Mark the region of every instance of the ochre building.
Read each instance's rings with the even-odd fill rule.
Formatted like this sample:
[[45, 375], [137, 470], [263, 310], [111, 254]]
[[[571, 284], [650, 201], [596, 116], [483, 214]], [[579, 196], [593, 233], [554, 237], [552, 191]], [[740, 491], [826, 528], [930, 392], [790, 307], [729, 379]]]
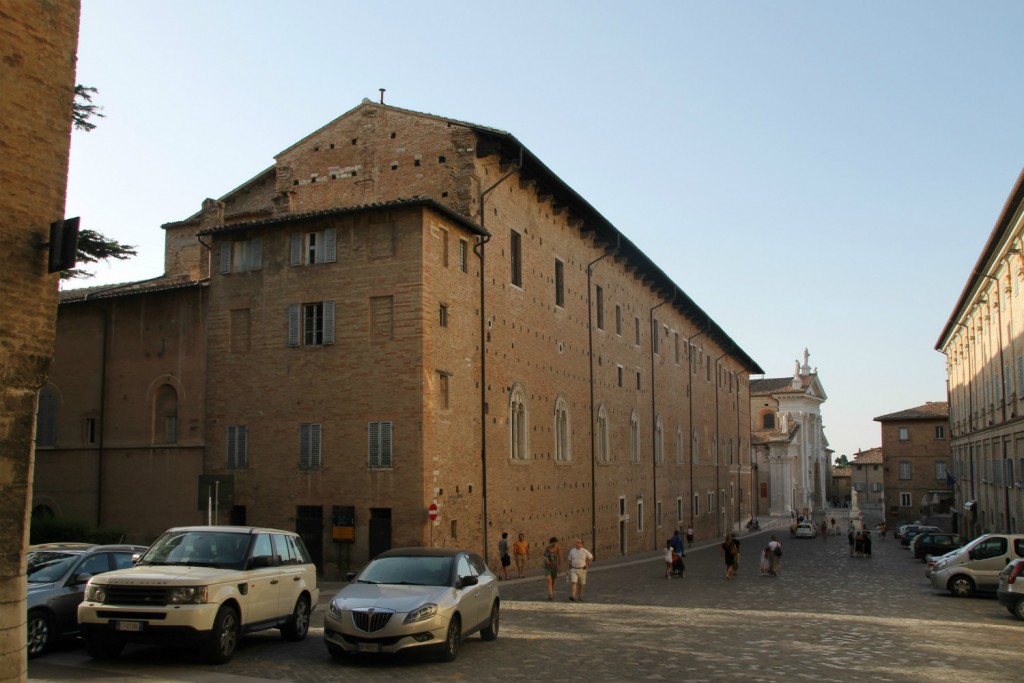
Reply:
[[386, 548], [407, 545], [466, 546], [482, 551], [493, 565], [499, 535], [525, 533], [537, 556], [549, 537], [582, 537], [598, 558], [656, 550], [680, 526], [693, 526], [699, 538], [718, 537], [750, 517], [749, 374], [762, 372], [756, 363], [644, 253], [510, 134], [503, 131], [366, 101], [277, 155], [274, 165], [184, 220], [166, 225], [166, 274], [151, 281], [65, 292], [60, 309], [57, 358], [47, 394], [53, 408], [37, 485], [37, 502], [56, 514], [85, 515], [145, 542], [169, 525], [210, 521], [257, 524], [299, 530], [327, 575], [359, 565]]

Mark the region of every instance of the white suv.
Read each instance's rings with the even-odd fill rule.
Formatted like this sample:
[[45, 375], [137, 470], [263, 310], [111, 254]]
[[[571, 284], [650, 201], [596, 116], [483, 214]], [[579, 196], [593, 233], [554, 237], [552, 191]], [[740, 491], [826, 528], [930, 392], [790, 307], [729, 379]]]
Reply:
[[301, 641], [307, 634], [311, 611], [319, 599], [316, 570], [300, 537], [293, 532], [251, 527], [210, 526], [172, 528], [159, 537], [133, 568], [96, 575], [89, 582], [77, 613], [88, 654], [94, 658], [116, 658], [127, 642], [162, 643], [177, 641], [198, 641], [205, 658], [213, 664], [230, 661], [242, 633], [277, 627], [286, 640]]

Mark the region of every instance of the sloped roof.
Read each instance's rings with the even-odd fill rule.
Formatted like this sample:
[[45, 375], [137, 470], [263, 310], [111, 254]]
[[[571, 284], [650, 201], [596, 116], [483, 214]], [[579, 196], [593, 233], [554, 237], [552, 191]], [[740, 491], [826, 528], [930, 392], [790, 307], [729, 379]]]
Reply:
[[208, 280], [194, 280], [184, 276], [160, 276], [155, 278], [139, 281], [66, 290], [62, 290], [59, 294], [59, 304], [118, 297], [176, 289], [205, 286]]
[[800, 428], [800, 424], [794, 421], [788, 432], [782, 432], [777, 429], [753, 430], [751, 433], [751, 440], [752, 444], [760, 444], [787, 443], [792, 442]]
[[948, 419], [949, 415], [949, 406], [948, 402], [928, 402], [923, 405], [901, 411], [896, 412], [874, 418], [874, 421], [883, 422], [917, 420], [927, 420]]
[[883, 464], [883, 458], [882, 449], [878, 447], [858, 452], [850, 462], [853, 464], [863, 465], [868, 464]]
[[848, 467], [842, 467], [832, 466], [832, 478], [843, 478], [852, 476], [852, 468]]

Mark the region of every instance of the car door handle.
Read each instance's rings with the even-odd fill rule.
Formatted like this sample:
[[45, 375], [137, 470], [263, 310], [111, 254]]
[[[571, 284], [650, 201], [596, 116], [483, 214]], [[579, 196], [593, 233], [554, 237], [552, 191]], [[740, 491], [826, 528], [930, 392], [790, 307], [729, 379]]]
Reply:
[[297, 581], [295, 582], [301, 581], [301, 577], [296, 575], [297, 576], [293, 576], [293, 581]]
[[279, 583], [278, 579], [274, 578], [276, 579], [272, 579], [270, 582], [271, 585], [275, 585]]

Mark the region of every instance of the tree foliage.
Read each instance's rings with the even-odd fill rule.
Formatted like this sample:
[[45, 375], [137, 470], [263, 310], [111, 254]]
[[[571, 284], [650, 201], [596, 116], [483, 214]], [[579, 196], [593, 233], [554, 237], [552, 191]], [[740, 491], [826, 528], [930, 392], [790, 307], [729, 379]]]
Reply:
[[[95, 263], [101, 260], [111, 259], [126, 260], [137, 255], [135, 246], [122, 244], [95, 231], [86, 229], [79, 231], [77, 249], [77, 263], [82, 264]], [[93, 276], [89, 273], [76, 268], [61, 272], [61, 279], [79, 279]]]
[[92, 97], [99, 92], [96, 87], [88, 87], [77, 83], [74, 90], [73, 121], [75, 129], [88, 132], [96, 128], [96, 124], [90, 121], [91, 117], [103, 118], [102, 107], [92, 103]]
[[843, 454], [836, 460], [835, 466], [842, 468], [850, 467], [850, 463], [847, 455]]

